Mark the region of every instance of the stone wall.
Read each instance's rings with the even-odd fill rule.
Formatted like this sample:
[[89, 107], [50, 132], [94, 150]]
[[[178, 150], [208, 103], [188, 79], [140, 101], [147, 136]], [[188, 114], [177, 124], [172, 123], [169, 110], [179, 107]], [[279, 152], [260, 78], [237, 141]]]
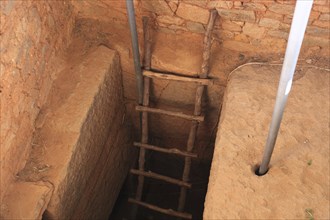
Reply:
[[[180, 35], [185, 32], [203, 34], [208, 20], [209, 10], [216, 9], [221, 17], [216, 22], [214, 38], [225, 48], [240, 52], [250, 52], [253, 54], [273, 54], [284, 53], [292, 19], [296, 0], [231, 0], [225, 1], [221, 0], [156, 0], [152, 1], [144, 0], [136, 0], [135, 7], [139, 32], [142, 32], [141, 16], [144, 15], [154, 18], [155, 23], [155, 27], [158, 31]], [[329, 19], [330, 13], [329, 0], [315, 0], [313, 6], [305, 36], [301, 57], [316, 56], [326, 56], [329, 45], [329, 30], [330, 24]], [[109, 2], [103, 0], [96, 2], [73, 2], [74, 6], [79, 13], [78, 17], [90, 18], [113, 23], [117, 27], [127, 27], [126, 7], [124, 2], [119, 1]], [[274, 61], [279, 57], [273, 57]], [[266, 58], [272, 60], [271, 56]], [[106, 13], [109, 11], [113, 13]]]
[[41, 106], [45, 103], [51, 84], [56, 72], [61, 68], [61, 62], [60, 58], [64, 51], [71, 41], [71, 34], [74, 23], [74, 17], [72, 7], [67, 1], [1, 1], [0, 6], [1, 20], [0, 24], [1, 48], [1, 57], [0, 70], [1, 79], [0, 83], [1, 103], [1, 134], [0, 138], [1, 144], [0, 164], [1, 168], [0, 201], [8, 187], [14, 180], [16, 174], [24, 165], [30, 150], [32, 134], [34, 131], [34, 122], [40, 110]]
[[[204, 33], [208, 18], [208, 10], [216, 8], [220, 16], [215, 29], [215, 39], [223, 43], [223, 47], [240, 52], [267, 53], [283, 53], [286, 45], [293, 15], [295, 0], [263, 0], [259, 1], [249, 0], [236, 1], [200, 0], [176, 0], [164, 1], [161, 0], [157, 1], [141, 1], [144, 9], [155, 13], [157, 24], [161, 31], [176, 33], [186, 31], [198, 33]], [[305, 50], [302, 56], [310, 55], [313, 52], [315, 56], [322, 48], [327, 50], [329, 46], [329, 15], [330, 9], [328, 0], [319, 0], [314, 2], [307, 29], [303, 47], [305, 49], [309, 49], [309, 51]]]

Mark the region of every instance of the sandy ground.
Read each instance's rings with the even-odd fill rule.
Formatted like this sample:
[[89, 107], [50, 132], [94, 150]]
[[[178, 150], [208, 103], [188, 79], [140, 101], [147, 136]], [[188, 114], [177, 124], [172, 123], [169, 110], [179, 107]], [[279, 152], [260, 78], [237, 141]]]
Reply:
[[234, 71], [231, 75], [225, 95], [217, 137], [205, 205], [204, 219], [326, 219], [330, 218], [329, 188], [330, 190], [329, 167], [329, 71], [312, 67], [298, 66], [272, 159], [270, 171], [264, 176], [259, 177], [254, 174], [254, 166], [260, 162], [268, 131], [281, 69], [281, 65], [246, 65]]

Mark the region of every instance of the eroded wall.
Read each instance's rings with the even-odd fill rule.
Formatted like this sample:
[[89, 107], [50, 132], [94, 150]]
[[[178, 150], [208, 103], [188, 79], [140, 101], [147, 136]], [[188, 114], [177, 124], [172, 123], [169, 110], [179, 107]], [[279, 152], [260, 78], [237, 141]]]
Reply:
[[24, 165], [31, 147], [31, 140], [34, 129], [34, 123], [42, 105], [44, 104], [56, 72], [62, 68], [61, 63], [61, 57], [64, 51], [71, 42], [71, 35], [74, 24], [74, 16], [71, 4], [67, 1], [1, 1], [1, 34], [1, 65], [0, 63], [1, 79], [0, 83], [1, 91], [1, 154], [0, 158], [1, 170], [1, 180], [0, 195], [1, 201], [7, 188], [14, 180], [17, 173]]

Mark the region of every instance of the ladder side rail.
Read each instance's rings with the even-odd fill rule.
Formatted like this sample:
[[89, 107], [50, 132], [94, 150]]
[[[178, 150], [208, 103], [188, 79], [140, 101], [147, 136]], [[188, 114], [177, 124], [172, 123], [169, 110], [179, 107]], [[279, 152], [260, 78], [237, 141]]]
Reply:
[[[211, 37], [214, 24], [217, 14], [217, 12], [214, 8], [210, 13], [208, 24], [205, 34], [203, 42], [204, 47], [203, 48], [203, 61], [201, 69], [201, 73], [199, 77], [204, 79], [208, 77], [211, 46]], [[188, 139], [187, 144], [187, 152], [191, 152], [194, 148], [198, 126], [198, 122], [192, 121]], [[201, 115], [202, 103], [202, 98], [204, 90], [204, 85], [199, 85], [197, 88], [195, 102], [195, 106], [194, 115], [198, 116]], [[186, 182], [189, 181], [189, 177], [190, 173], [192, 159], [189, 157], [185, 157], [185, 161], [183, 173], [182, 180]], [[180, 195], [178, 205], [178, 211], [183, 211], [184, 209], [186, 198], [187, 192], [187, 188], [181, 187], [180, 191]]]
[[[148, 26], [149, 18], [143, 17], [144, 42], [144, 59], [143, 61], [145, 69], [150, 70], [151, 66], [151, 44], [149, 28]], [[141, 128], [141, 143], [146, 144], [148, 143], [148, 112], [140, 112]], [[149, 104], [150, 82], [150, 78], [144, 76], [144, 83], [143, 100], [142, 105], [147, 107]], [[135, 197], [136, 201], [141, 201], [142, 197], [143, 190], [144, 184], [144, 176], [139, 174], [138, 179], [138, 184]], [[139, 161], [138, 168], [140, 172], [144, 171], [145, 167], [145, 160], [146, 148], [139, 148]], [[136, 204], [132, 207], [131, 214], [131, 218], [136, 220], [138, 206]]]

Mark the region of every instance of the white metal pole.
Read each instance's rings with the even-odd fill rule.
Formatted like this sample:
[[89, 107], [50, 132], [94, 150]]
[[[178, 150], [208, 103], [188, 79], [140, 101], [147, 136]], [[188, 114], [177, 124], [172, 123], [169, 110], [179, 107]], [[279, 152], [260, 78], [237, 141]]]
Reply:
[[287, 46], [284, 61], [282, 68], [280, 80], [275, 104], [268, 136], [261, 165], [257, 173], [259, 175], [263, 175], [267, 173], [269, 164], [275, 144], [278, 133], [280, 126], [284, 110], [291, 87], [293, 79], [293, 77], [297, 62], [305, 32], [313, 2], [313, 0], [297, 0], [291, 27]]

